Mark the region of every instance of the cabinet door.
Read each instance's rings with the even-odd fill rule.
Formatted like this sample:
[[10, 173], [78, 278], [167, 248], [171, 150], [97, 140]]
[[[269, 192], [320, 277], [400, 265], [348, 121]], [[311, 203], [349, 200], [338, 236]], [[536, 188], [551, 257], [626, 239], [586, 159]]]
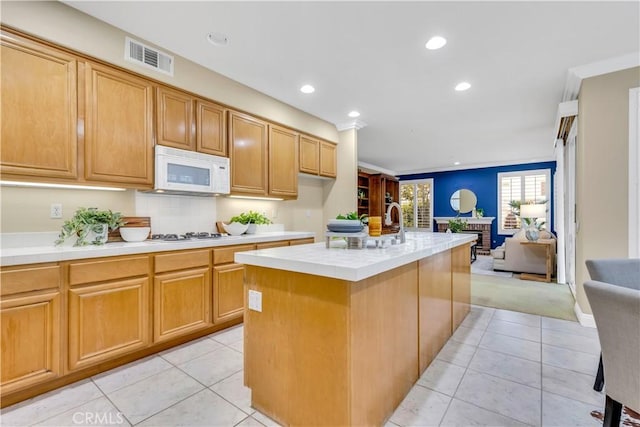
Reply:
[[452, 318], [453, 322], [452, 329], [454, 332], [462, 322], [470, 310], [470, 304], [471, 300], [470, 293], [470, 245], [467, 244], [451, 249], [452, 292]]
[[85, 154], [85, 176], [87, 180], [134, 186], [138, 188], [151, 188], [153, 181], [153, 139], [152, 135], [153, 115], [153, 88], [151, 82], [117, 70], [97, 64], [85, 63], [85, 75], [86, 83]]
[[61, 336], [60, 295], [57, 291], [38, 295], [24, 296], [4, 299], [0, 305], [1, 351], [1, 378], [2, 392], [7, 393], [48, 380], [55, 378], [61, 374]]
[[157, 144], [193, 151], [195, 147], [194, 135], [195, 131], [194, 126], [194, 100], [190, 95], [161, 86], [157, 88]]
[[452, 299], [451, 274], [450, 270], [451, 264], [451, 255], [448, 250], [419, 260], [419, 283], [418, 287], [419, 297], [419, 365], [421, 374], [427, 368], [452, 335]]
[[217, 266], [213, 267], [213, 324], [220, 323], [243, 316], [244, 302], [243, 290], [244, 272], [244, 264], [233, 263], [225, 265]]
[[204, 328], [211, 325], [211, 286], [210, 271], [208, 267], [158, 275], [154, 278], [154, 342], [160, 342]]
[[0, 55], [2, 59], [1, 85], [3, 94], [0, 98], [2, 115], [1, 126], [1, 174], [10, 174], [34, 176], [45, 178], [77, 178], [77, 69], [75, 57], [56, 50], [19, 37], [2, 32]]
[[270, 125], [269, 142], [269, 194], [275, 196], [280, 196], [288, 198], [296, 198], [298, 193], [298, 134], [290, 130], [276, 126]]
[[320, 141], [320, 164], [319, 175], [332, 178], [336, 178], [337, 173], [336, 145], [334, 144], [323, 141]]
[[196, 150], [199, 152], [226, 157], [228, 156], [226, 132], [226, 108], [207, 101], [197, 100], [197, 115]]
[[267, 124], [248, 115], [235, 112], [230, 112], [230, 139], [229, 143], [231, 164], [231, 193], [246, 193], [260, 195], [267, 195], [267, 181], [268, 177], [267, 170]]
[[69, 318], [68, 357], [69, 369], [75, 369], [107, 360], [134, 350], [142, 349], [149, 345], [149, 277], [143, 277], [124, 280], [113, 281], [97, 285], [69, 289], [68, 312]]
[[319, 171], [319, 163], [320, 159], [319, 154], [319, 141], [304, 135], [301, 135], [299, 139], [299, 170], [300, 172], [318, 175]]

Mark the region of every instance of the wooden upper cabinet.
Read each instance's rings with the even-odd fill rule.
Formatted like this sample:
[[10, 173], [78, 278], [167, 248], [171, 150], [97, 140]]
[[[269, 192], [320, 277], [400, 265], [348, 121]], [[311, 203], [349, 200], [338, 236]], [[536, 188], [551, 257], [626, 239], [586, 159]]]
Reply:
[[231, 164], [231, 193], [266, 195], [268, 191], [268, 152], [267, 123], [248, 115], [237, 112], [231, 111], [229, 115], [229, 145]]
[[2, 64], [1, 81], [2, 92], [1, 101], [2, 118], [1, 123], [1, 148], [0, 165], [2, 174], [10, 174], [40, 177], [69, 178], [77, 178], [77, 61], [74, 56], [3, 31], [0, 40]]
[[228, 155], [226, 129], [226, 108], [211, 102], [202, 100], [197, 100], [196, 105], [197, 116], [196, 119], [196, 150], [203, 153], [227, 157]]
[[153, 85], [150, 81], [102, 65], [86, 62], [84, 66], [85, 70], [85, 108], [86, 112], [85, 125], [85, 176], [87, 180], [142, 187], [152, 187], [153, 180]]
[[193, 97], [183, 92], [178, 91], [165, 87], [161, 86], [157, 88], [157, 102], [156, 106], [157, 118], [157, 143], [163, 145], [181, 149], [191, 150], [195, 150], [194, 106], [194, 101]]
[[336, 178], [337, 174], [337, 169], [336, 146], [335, 144], [324, 141], [320, 141], [319, 152], [320, 163], [319, 170], [319, 175], [332, 178]]
[[300, 172], [332, 178], [336, 178], [337, 172], [336, 145], [326, 141], [322, 141], [306, 135], [300, 135], [299, 144], [299, 170]]
[[298, 193], [298, 134], [288, 129], [273, 125], [269, 125], [269, 194], [275, 196], [295, 198]]
[[319, 140], [310, 137], [305, 135], [300, 135], [299, 140], [299, 171], [305, 173], [313, 174], [317, 175], [319, 172]]

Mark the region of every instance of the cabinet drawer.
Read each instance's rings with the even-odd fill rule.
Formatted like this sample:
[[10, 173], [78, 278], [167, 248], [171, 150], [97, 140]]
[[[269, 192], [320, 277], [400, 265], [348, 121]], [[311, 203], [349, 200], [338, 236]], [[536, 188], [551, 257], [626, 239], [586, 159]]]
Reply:
[[289, 242], [287, 241], [277, 241], [275, 242], [258, 243], [257, 245], [257, 249], [265, 249], [278, 247], [289, 246]]
[[40, 266], [23, 266], [15, 268], [9, 268], [3, 269], [0, 273], [0, 282], [2, 285], [0, 289], [0, 294], [3, 296], [17, 293], [56, 288], [60, 286], [60, 265], [42, 265]]
[[155, 256], [155, 273], [159, 273], [164, 272], [204, 266], [208, 266], [210, 259], [209, 250], [185, 251], [174, 253], [158, 255]]
[[213, 259], [214, 265], [226, 263], [230, 263], [234, 262], [234, 255], [236, 252], [240, 252], [252, 250], [256, 248], [253, 244], [247, 245], [239, 245], [228, 247], [221, 248], [213, 250]]
[[289, 243], [291, 246], [296, 245], [310, 244], [315, 243], [315, 239], [313, 238], [303, 238], [301, 239], [291, 240]]
[[131, 257], [112, 259], [97, 260], [89, 262], [73, 263], [69, 264], [69, 285], [75, 285], [99, 282], [103, 281], [136, 276], [149, 275], [149, 256], [139, 256], [137, 257]]

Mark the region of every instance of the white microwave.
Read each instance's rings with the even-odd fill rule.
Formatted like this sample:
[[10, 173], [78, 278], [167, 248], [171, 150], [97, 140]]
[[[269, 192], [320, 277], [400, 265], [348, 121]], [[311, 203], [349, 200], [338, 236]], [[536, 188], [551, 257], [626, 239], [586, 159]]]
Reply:
[[154, 192], [164, 192], [178, 194], [213, 195], [230, 194], [230, 172], [229, 158], [155, 145], [155, 185]]

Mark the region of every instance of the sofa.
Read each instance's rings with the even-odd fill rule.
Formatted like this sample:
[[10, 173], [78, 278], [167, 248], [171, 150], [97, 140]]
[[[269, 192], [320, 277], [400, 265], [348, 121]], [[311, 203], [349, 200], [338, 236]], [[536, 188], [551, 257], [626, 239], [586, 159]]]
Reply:
[[[514, 234], [511, 238], [506, 238], [503, 244], [490, 251], [493, 258], [493, 270], [507, 271], [514, 272], [523, 273], [546, 274], [546, 251], [541, 247], [520, 244], [521, 241], [526, 241], [525, 230], [523, 229]], [[551, 248], [552, 262], [555, 270], [556, 246], [556, 240], [554, 235], [545, 230], [541, 230], [539, 242], [551, 242]]]

